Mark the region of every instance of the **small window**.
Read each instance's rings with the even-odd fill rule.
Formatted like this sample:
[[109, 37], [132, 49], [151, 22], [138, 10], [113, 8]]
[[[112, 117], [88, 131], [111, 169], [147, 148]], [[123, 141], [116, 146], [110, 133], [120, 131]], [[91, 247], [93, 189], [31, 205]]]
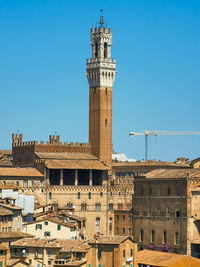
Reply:
[[107, 117], [105, 120], [105, 124], [107, 127]]
[[125, 259], [125, 250], [123, 250], [123, 256]]
[[87, 209], [87, 204], [86, 203], [82, 203], [81, 206], [81, 211], [86, 211]]
[[[35, 257], [38, 257], [38, 249], [37, 248], [35, 249]], [[39, 265], [39, 267], [41, 266]], [[38, 265], [37, 265], [38, 266]]]
[[104, 58], [107, 58], [108, 54], [107, 56], [107, 48], [108, 46], [106, 42], [104, 44]]
[[49, 200], [53, 199], [52, 198], [52, 194], [53, 193], [49, 192]]
[[98, 43], [96, 41], [95, 46], [95, 58], [99, 57], [98, 56]]
[[51, 255], [51, 250], [49, 250], [51, 249], [47, 250], [48, 257], [52, 256]]
[[88, 199], [91, 199], [91, 192], [89, 192], [88, 195]]
[[143, 235], [144, 233], [142, 228], [140, 231], [140, 242], [143, 242]]
[[129, 228], [129, 234], [132, 234], [131, 228]]
[[132, 220], [132, 216], [130, 214], [128, 217], [128, 221], [131, 222]]
[[95, 206], [95, 210], [97, 211], [101, 211], [101, 204], [100, 203], [96, 203]]
[[151, 243], [154, 243], [155, 241], [155, 232], [156, 231], [152, 230], [151, 237]]
[[45, 221], [44, 224], [47, 225], [48, 225], [48, 221]]
[[132, 258], [133, 254], [133, 249], [130, 249], [130, 255]]
[[124, 222], [125, 220], [125, 215], [122, 216], [123, 220]]
[[109, 203], [109, 211], [113, 211], [113, 203]]
[[112, 197], [112, 192], [110, 192], [110, 196]]
[[100, 231], [100, 218], [96, 218], [96, 223], [95, 221], [96, 225], [95, 224], [96, 227], [96, 231]]
[[37, 230], [38, 229], [42, 230], [42, 224], [36, 224], [35, 229]]
[[34, 181], [31, 181], [31, 185], [33, 188], [34, 184]]
[[19, 181], [16, 181], [16, 186], [19, 186]]
[[51, 261], [48, 261], [48, 265], [51, 265]]
[[123, 226], [122, 231], [124, 235], [125, 233], [125, 228]]
[[61, 225], [59, 223], [57, 226], [57, 230], [61, 230]]
[[180, 211], [176, 211], [176, 217], [180, 217]]
[[79, 200], [80, 198], [80, 192], [78, 192], [78, 196], [77, 196]]
[[179, 243], [179, 236], [178, 232], [175, 232], [175, 245], [178, 245]]
[[119, 215], [116, 215], [116, 219], [118, 222], [119, 218]]
[[150, 186], [149, 191], [149, 195], [152, 195], [152, 190]]
[[29, 256], [29, 248], [26, 248], [26, 256]]
[[167, 232], [165, 230], [163, 233], [163, 244], [166, 244], [167, 242]]
[[169, 187], [168, 189], [168, 195], [172, 194], [171, 193], [171, 189]]
[[142, 186], [141, 188], [141, 196], [143, 196], [144, 192], [144, 190]]
[[23, 186], [26, 187], [28, 186], [28, 181], [26, 180], [23, 181]]
[[112, 218], [110, 218], [109, 221], [109, 231], [112, 231]]
[[105, 89], [105, 93], [107, 94], [107, 86]]
[[116, 228], [116, 232], [118, 235], [119, 231], [119, 228], [117, 226]]
[[103, 197], [103, 193], [101, 191], [100, 193], [100, 197]]

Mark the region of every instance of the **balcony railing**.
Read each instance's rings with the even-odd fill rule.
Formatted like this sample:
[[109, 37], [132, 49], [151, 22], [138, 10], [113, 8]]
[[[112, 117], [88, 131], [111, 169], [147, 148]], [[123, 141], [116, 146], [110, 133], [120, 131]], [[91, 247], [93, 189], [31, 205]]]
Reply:
[[26, 258], [28, 255], [25, 253], [15, 253], [11, 252], [11, 258]]

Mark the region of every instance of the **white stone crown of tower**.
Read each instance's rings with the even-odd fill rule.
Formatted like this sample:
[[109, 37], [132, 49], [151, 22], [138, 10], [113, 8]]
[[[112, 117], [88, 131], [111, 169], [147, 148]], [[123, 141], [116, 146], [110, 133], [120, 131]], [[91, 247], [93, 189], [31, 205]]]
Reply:
[[[100, 26], [97, 28], [92, 28], [91, 31], [91, 39], [92, 53], [92, 57], [91, 59], [87, 59], [87, 65], [86, 72], [90, 88], [93, 87], [112, 87], [115, 78], [116, 72], [116, 62], [114, 58], [112, 61], [111, 56], [112, 34], [112, 29], [103, 27], [101, 20], [100, 22]], [[102, 16], [101, 19], [102, 21]]]

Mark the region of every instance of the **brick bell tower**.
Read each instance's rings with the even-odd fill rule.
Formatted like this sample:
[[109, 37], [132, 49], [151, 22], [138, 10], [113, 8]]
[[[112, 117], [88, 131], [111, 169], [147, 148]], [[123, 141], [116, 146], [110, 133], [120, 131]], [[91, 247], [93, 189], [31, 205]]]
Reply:
[[116, 73], [116, 68], [115, 59], [111, 59], [112, 31], [112, 29], [104, 26], [103, 16], [100, 17], [99, 27], [91, 29], [91, 36], [92, 58], [87, 60], [87, 66], [86, 70], [89, 86], [89, 141], [91, 144], [91, 153], [102, 161], [107, 163], [111, 169], [112, 163], [112, 88]]

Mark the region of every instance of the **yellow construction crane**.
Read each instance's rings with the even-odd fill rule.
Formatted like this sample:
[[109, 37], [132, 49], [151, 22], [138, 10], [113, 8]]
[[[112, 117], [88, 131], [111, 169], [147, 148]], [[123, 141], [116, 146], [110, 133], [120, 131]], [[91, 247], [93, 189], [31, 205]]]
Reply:
[[150, 135], [154, 135], [156, 138], [159, 135], [199, 135], [200, 133], [200, 131], [176, 131], [160, 130], [159, 131], [155, 130], [151, 131], [147, 130], [149, 131], [135, 132], [130, 132], [129, 135], [131, 137], [138, 135], [144, 135], [145, 137], [145, 159], [147, 162], [148, 158], [148, 136]]

